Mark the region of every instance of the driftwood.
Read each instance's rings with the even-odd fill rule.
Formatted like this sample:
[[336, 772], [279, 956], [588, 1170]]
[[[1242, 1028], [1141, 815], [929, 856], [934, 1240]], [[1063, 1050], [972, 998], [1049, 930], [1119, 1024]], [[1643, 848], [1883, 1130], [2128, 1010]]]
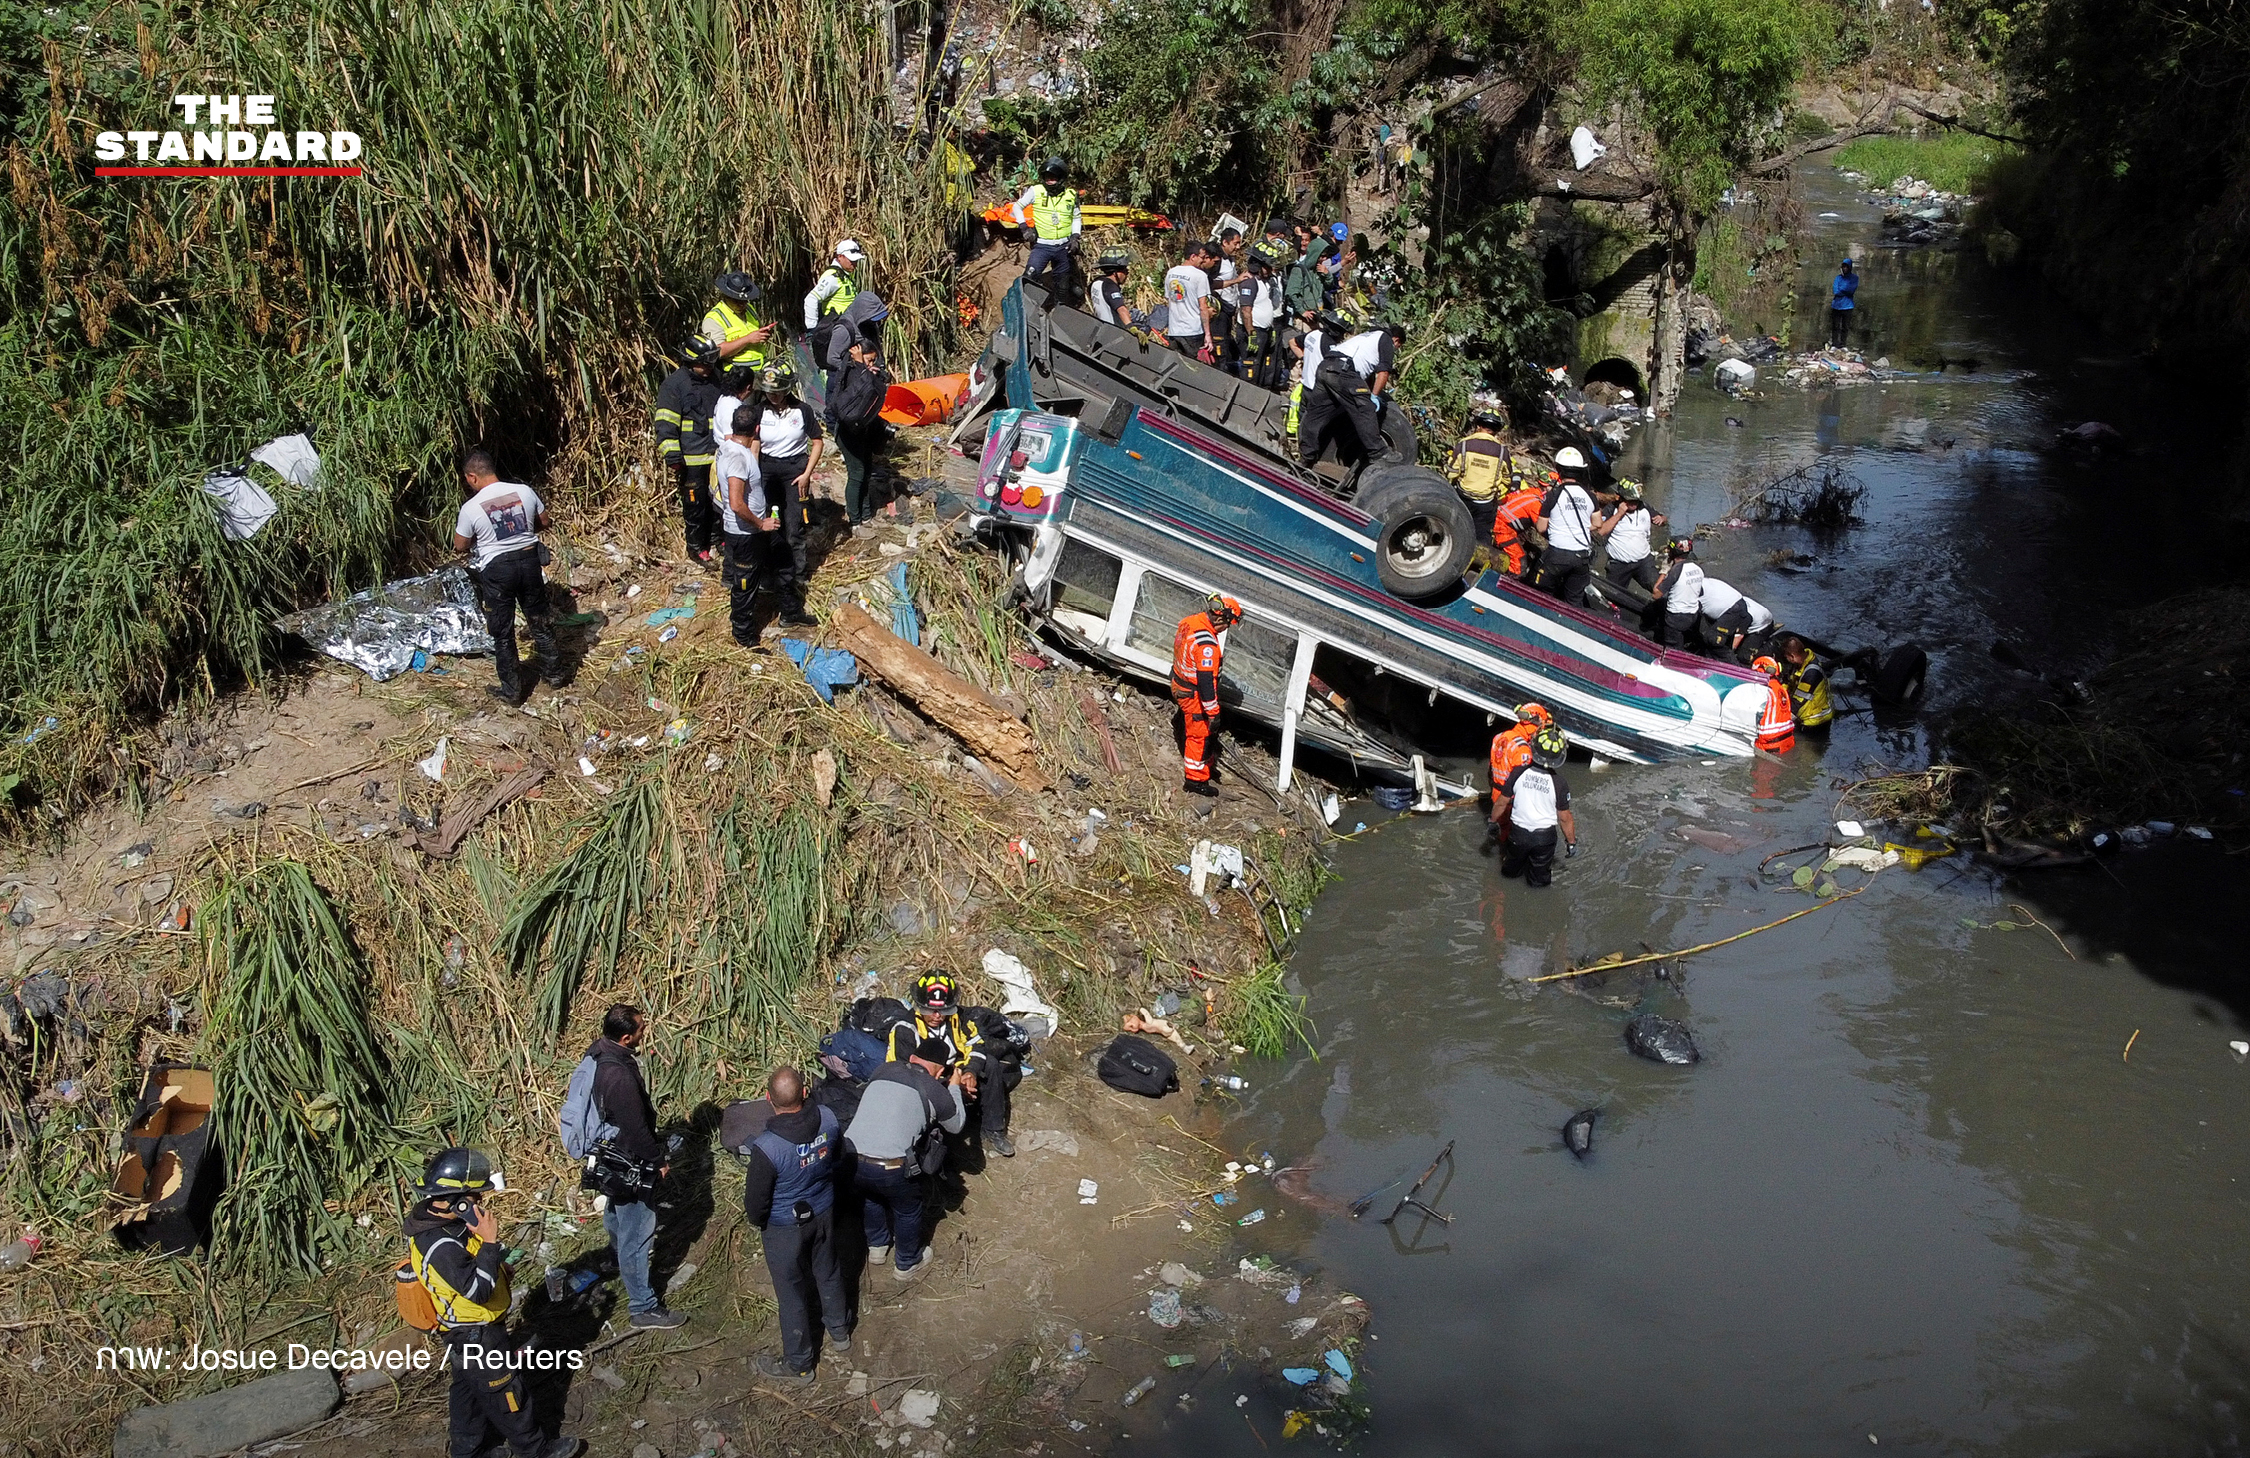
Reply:
[[451, 856], [468, 833], [495, 810], [528, 792], [547, 777], [549, 768], [541, 764], [530, 764], [495, 785], [471, 802], [451, 809], [441, 820], [436, 831], [418, 836], [417, 845], [424, 854], [439, 858]]
[[931, 719], [948, 730], [980, 758], [1023, 789], [1034, 791], [1048, 789], [1048, 782], [1038, 764], [1032, 734], [998, 699], [950, 670], [931, 655], [904, 642], [854, 604], [842, 605], [831, 620], [841, 644], [857, 655], [863, 666], [891, 685]]

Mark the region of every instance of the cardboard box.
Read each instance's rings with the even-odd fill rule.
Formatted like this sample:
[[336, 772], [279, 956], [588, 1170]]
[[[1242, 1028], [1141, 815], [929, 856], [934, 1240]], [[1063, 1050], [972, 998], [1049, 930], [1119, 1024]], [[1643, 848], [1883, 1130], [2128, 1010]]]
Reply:
[[150, 1069], [126, 1139], [126, 1152], [113, 1182], [112, 1194], [125, 1207], [112, 1227], [116, 1237], [126, 1249], [157, 1249], [172, 1255], [188, 1254], [208, 1239], [210, 1213], [223, 1181], [222, 1161], [210, 1142], [208, 1125], [215, 1096], [214, 1076], [206, 1069], [184, 1064], [156, 1064]]

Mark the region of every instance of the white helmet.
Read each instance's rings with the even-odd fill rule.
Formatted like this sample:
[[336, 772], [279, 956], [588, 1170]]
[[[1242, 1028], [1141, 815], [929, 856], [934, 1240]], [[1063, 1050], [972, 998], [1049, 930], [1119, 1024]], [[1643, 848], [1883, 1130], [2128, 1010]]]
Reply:
[[1582, 453], [1575, 447], [1566, 446], [1555, 455], [1554, 464], [1558, 470], [1572, 469], [1585, 470], [1587, 463]]

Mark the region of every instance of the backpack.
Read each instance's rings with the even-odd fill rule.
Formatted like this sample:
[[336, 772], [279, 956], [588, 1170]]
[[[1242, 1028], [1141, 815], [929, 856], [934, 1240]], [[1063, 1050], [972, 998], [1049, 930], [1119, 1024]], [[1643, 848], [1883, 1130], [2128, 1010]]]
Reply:
[[853, 1003], [845, 1020], [839, 1027], [849, 1027], [886, 1040], [892, 1027], [909, 1019], [910, 1014], [903, 1000], [887, 997], [859, 998]]
[[853, 1079], [863, 1082], [872, 1076], [886, 1061], [888, 1050], [888, 1038], [848, 1025], [826, 1036], [818, 1046], [821, 1054], [834, 1056], [842, 1061]]
[[965, 1017], [978, 1028], [987, 1055], [993, 1059], [1010, 1058], [1020, 1059], [1030, 1048], [1031, 1040], [1022, 1025], [989, 1008], [969, 1007], [963, 1010]]
[[399, 1316], [406, 1326], [425, 1332], [433, 1332], [439, 1329], [440, 1321], [433, 1301], [426, 1287], [421, 1283], [410, 1260], [397, 1267], [394, 1273], [394, 1295]]
[[1102, 1082], [1118, 1090], [1151, 1098], [1159, 1098], [1180, 1088], [1174, 1060], [1144, 1039], [1130, 1035], [1120, 1035], [1100, 1054], [1096, 1071]]
[[620, 1131], [601, 1117], [594, 1099], [594, 1086], [598, 1061], [591, 1053], [582, 1058], [572, 1072], [558, 1119], [560, 1135], [566, 1152], [572, 1159], [582, 1161], [589, 1157], [598, 1143], [615, 1137]]

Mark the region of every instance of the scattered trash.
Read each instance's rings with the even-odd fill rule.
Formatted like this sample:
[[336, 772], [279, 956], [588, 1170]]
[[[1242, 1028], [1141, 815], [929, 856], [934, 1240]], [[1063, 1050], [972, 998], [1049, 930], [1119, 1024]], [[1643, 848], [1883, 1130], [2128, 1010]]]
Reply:
[[596, 772], [596, 767], [590, 759], [582, 755], [578, 758], [577, 763], [582, 775], [586, 777], [592, 777]]
[[48, 715], [41, 722], [22, 737], [21, 744], [28, 745], [34, 743], [60, 726], [56, 716]]
[[434, 782], [442, 782], [447, 765], [449, 741], [447, 736], [441, 736], [432, 754], [417, 762], [417, 767], [424, 776]]
[[1214, 1192], [1211, 1198], [1214, 1205], [1222, 1207], [1237, 1202], [1238, 1198], [1234, 1193], [1227, 1191]]
[[1092, 1205], [1097, 1203], [1098, 1195], [1098, 1184], [1094, 1179], [1086, 1178], [1078, 1181], [1078, 1190], [1079, 1202], [1083, 1205]]
[[153, 842], [144, 841], [127, 848], [121, 856], [120, 862], [122, 867], [128, 869], [136, 868], [146, 863], [154, 852]]
[[693, 731], [691, 723], [686, 717], [679, 717], [670, 721], [664, 730], [663, 737], [666, 744], [673, 747], [677, 747], [687, 742]]
[[1293, 1284], [1285, 1294], [1284, 1299], [1286, 1304], [1294, 1305], [1299, 1303], [1302, 1297], [1302, 1284]]
[[785, 653], [799, 668], [824, 703], [833, 703], [835, 689], [859, 683], [859, 664], [851, 653], [835, 648], [816, 648], [805, 640], [784, 637], [780, 642]]
[[1671, 1065], [1690, 1065], [1700, 1060], [1700, 1054], [1689, 1030], [1680, 1022], [1644, 1012], [1626, 1024], [1624, 1036], [1627, 1047], [1636, 1056]]
[[1757, 373], [1754, 367], [1741, 359], [1727, 359], [1719, 362], [1714, 368], [1714, 375], [1720, 388], [1731, 393], [1737, 393], [1755, 387]]
[[1858, 821], [1836, 821], [1836, 831], [1845, 837], [1855, 839], [1860, 837], [1865, 833], [1862, 826]]
[[1007, 846], [1008, 850], [1018, 856], [1028, 864], [1035, 864], [1038, 859], [1035, 848], [1031, 842], [1026, 839], [1018, 837], [1009, 839]]
[[893, 1410], [902, 1423], [919, 1428], [927, 1428], [932, 1425], [940, 1409], [940, 1396], [937, 1392], [921, 1389], [913, 1389], [905, 1393]]
[[1182, 1368], [1194, 1365], [1197, 1359], [1193, 1354], [1168, 1354], [1164, 1359], [1166, 1367], [1174, 1369]]
[[1324, 1359], [1329, 1369], [1348, 1383], [1354, 1379], [1354, 1369], [1345, 1354], [1340, 1349], [1330, 1349], [1324, 1355]]
[[456, 565], [425, 576], [396, 580], [335, 602], [278, 618], [274, 626], [303, 638], [315, 650], [367, 672], [376, 682], [385, 682], [410, 668], [416, 654], [488, 655], [494, 648], [466, 568]]
[[691, 619], [696, 615], [696, 605], [697, 599], [690, 596], [682, 606], [664, 608], [653, 611], [647, 615], [646, 622], [649, 627], [659, 627], [682, 620]]
[[1250, 1226], [1262, 1222], [1266, 1217], [1266, 1212], [1261, 1208], [1253, 1211], [1236, 1221], [1237, 1226]]
[[1293, 1385], [1306, 1386], [1317, 1380], [1321, 1375], [1319, 1369], [1304, 1367], [1284, 1368], [1282, 1376]]
[[1144, 1378], [1125, 1393], [1121, 1403], [1126, 1406], [1133, 1406], [1150, 1393], [1156, 1386], [1156, 1377], [1150, 1376]]
[[1148, 1310], [1149, 1318], [1160, 1327], [1169, 1330], [1177, 1328], [1183, 1320], [1180, 1292], [1176, 1288], [1166, 1287], [1151, 1294]]
[[1574, 169], [1582, 172], [1607, 152], [1608, 148], [1598, 140], [1590, 128], [1580, 124], [1573, 131], [1569, 143]]
[[1179, 1262], [1168, 1262], [1159, 1268], [1159, 1278], [1169, 1285], [1175, 1287], [1186, 1288], [1202, 1284], [1205, 1278]]
[[1566, 1147], [1578, 1158], [1582, 1160], [1591, 1152], [1593, 1140], [1593, 1129], [1600, 1112], [1599, 1108], [1588, 1108], [1574, 1113], [1566, 1123], [1562, 1132]]
[[658, 635], [658, 643], [667, 643], [677, 638], [680, 630], [676, 625], [668, 625]]
[[715, 750], [706, 755], [703, 767], [705, 771], [714, 773], [723, 768], [725, 762], [723, 756]]

